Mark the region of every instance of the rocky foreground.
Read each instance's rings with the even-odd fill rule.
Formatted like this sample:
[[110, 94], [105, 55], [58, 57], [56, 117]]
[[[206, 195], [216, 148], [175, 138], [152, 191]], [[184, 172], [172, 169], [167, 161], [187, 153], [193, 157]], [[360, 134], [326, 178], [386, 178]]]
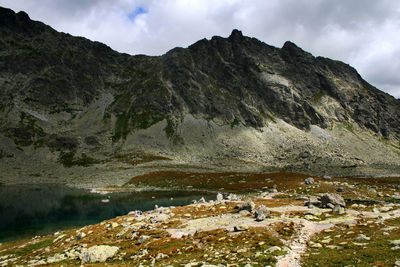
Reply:
[[157, 207], [149, 212], [133, 211], [126, 215], [96, 224], [21, 241], [0, 244], [0, 266], [74, 266], [78, 265], [95, 266], [246, 266], [400, 266], [400, 178], [361, 179], [320, 177], [310, 177], [305, 179], [291, 179], [265, 188], [256, 193], [244, 194], [218, 193], [216, 200], [208, 201], [202, 199], [193, 201], [191, 205], [180, 207]]

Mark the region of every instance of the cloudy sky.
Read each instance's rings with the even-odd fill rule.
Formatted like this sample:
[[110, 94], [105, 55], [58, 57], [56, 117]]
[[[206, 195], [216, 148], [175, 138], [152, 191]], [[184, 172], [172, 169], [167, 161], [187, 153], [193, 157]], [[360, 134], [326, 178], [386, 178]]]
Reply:
[[202, 38], [210, 38], [215, 35], [228, 36], [234, 28], [240, 29], [244, 35], [255, 37], [271, 45], [281, 47], [286, 40], [290, 40], [316, 56], [323, 56], [344, 61], [355, 67], [365, 79], [380, 89], [400, 98], [400, 1], [396, 0], [220, 0], [68, 0], [0, 0], [0, 5], [17, 11], [24, 10], [35, 20], [40, 20], [58, 30], [105, 43], [115, 50], [132, 54], [160, 55], [176, 46], [185, 47]]

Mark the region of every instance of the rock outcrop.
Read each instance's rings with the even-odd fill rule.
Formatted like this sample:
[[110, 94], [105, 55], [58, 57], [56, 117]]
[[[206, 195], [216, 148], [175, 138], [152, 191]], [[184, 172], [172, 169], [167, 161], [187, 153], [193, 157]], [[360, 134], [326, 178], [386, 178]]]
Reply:
[[80, 256], [80, 259], [85, 263], [105, 262], [108, 258], [112, 257], [118, 252], [119, 248], [115, 246], [101, 245], [96, 245], [98, 246], [93, 246], [89, 248], [84, 250]]

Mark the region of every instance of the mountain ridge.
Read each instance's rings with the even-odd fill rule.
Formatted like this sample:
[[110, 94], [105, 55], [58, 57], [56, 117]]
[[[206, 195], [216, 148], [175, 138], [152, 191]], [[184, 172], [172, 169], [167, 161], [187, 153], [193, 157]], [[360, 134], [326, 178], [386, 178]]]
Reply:
[[[336, 160], [335, 167], [377, 163], [378, 159], [365, 156], [365, 151], [376, 151], [385, 155], [380, 162], [394, 164], [399, 156], [400, 124], [400, 101], [368, 84], [352, 67], [342, 62], [314, 56], [288, 41], [280, 49], [244, 35], [235, 29], [228, 38], [214, 36], [210, 40], [202, 39], [186, 48], [175, 48], [160, 56], [131, 55], [118, 53], [104, 44], [58, 32], [43, 23], [30, 20], [25, 12], [14, 13], [11, 9], [0, 8], [0, 87], [0, 108], [1, 160], [11, 164], [40, 150], [54, 163], [65, 163], [66, 158], [75, 163], [84, 162], [88, 153], [101, 159], [122, 151], [132, 153], [143, 152], [183, 159], [231, 158], [250, 159], [269, 166], [313, 165], [319, 161], [324, 165]], [[313, 130], [336, 138], [329, 149], [335, 156], [315, 151], [324, 138], [313, 136]], [[287, 139], [272, 143], [262, 138], [275, 138], [283, 131], [297, 132], [282, 134]], [[240, 141], [253, 143], [237, 155]], [[357, 152], [346, 142], [356, 142], [364, 152]], [[99, 164], [102, 160], [92, 159], [86, 165]], [[297, 158], [300, 152], [316, 156]], [[340, 129], [344, 129], [346, 133], [331, 133]], [[335, 134], [344, 134], [343, 141]], [[227, 137], [223, 141], [216, 133]], [[370, 137], [374, 145], [366, 144]], [[236, 143], [233, 136], [241, 136]], [[266, 135], [259, 140], [258, 134]], [[263, 155], [269, 151], [272, 155]]]

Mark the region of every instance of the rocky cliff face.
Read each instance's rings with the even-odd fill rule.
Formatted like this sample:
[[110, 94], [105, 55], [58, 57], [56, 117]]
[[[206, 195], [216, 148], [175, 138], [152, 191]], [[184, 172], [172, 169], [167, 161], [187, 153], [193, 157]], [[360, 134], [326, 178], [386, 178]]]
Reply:
[[[315, 57], [288, 41], [281, 48], [275, 48], [256, 39], [243, 36], [240, 31], [234, 30], [228, 38], [214, 37], [210, 40], [203, 39], [186, 48], [175, 48], [160, 57], [121, 54], [100, 43], [58, 32], [43, 23], [32, 21], [26, 13], [0, 8], [0, 160], [9, 165], [24, 159], [31, 161], [34, 154], [40, 164], [44, 162], [62, 163], [66, 165], [88, 165], [100, 163], [122, 151], [131, 151], [167, 155], [172, 158], [199, 159], [221, 158], [250, 159], [272, 166], [324, 164], [334, 161], [336, 166], [342, 165], [384, 163], [393, 164], [399, 162], [400, 116], [400, 101], [372, 86], [362, 79], [355, 69], [344, 63], [321, 57]], [[372, 151], [386, 156], [380, 160], [363, 155]], [[324, 143], [328, 148], [326, 154], [315, 151]]]

